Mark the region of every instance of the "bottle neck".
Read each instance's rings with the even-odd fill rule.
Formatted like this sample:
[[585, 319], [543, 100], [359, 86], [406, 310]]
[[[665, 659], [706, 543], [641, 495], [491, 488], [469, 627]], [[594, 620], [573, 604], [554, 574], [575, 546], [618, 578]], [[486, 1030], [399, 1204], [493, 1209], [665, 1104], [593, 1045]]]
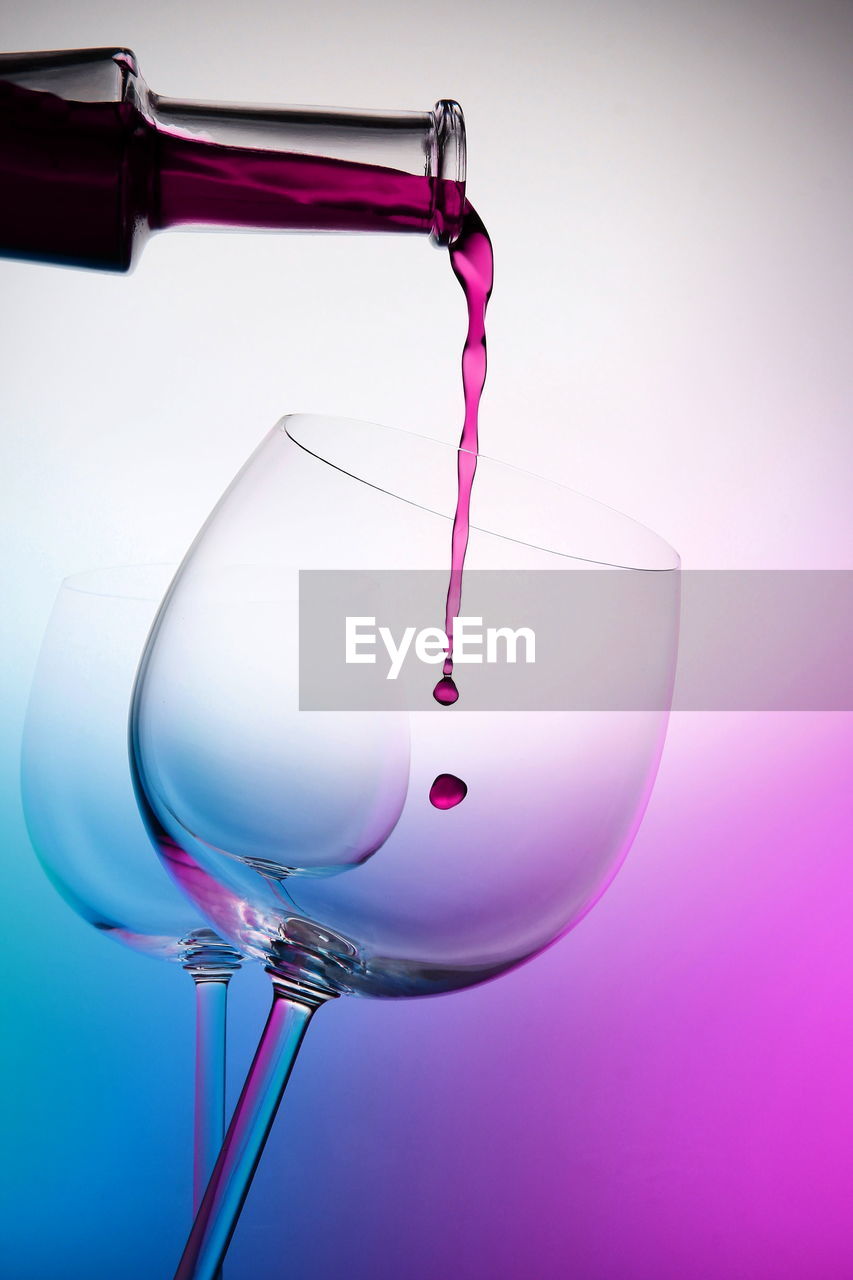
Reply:
[[288, 230], [369, 232], [390, 231], [427, 234], [438, 244], [449, 244], [458, 236], [462, 218], [465, 182], [465, 124], [458, 104], [443, 99], [431, 112], [358, 112], [320, 108], [257, 108], [179, 101], [147, 92], [143, 110], [155, 128], [156, 180], [150, 217], [151, 227], [234, 227]]

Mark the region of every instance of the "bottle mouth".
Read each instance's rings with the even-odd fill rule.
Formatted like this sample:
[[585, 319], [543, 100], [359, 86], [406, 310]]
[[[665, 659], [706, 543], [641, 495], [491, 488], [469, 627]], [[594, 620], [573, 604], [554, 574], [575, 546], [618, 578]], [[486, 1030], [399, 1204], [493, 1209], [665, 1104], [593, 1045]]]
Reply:
[[461, 107], [455, 100], [441, 99], [435, 105], [433, 112], [432, 165], [433, 199], [431, 239], [436, 246], [447, 247], [460, 235], [464, 213], [467, 156], [465, 120]]

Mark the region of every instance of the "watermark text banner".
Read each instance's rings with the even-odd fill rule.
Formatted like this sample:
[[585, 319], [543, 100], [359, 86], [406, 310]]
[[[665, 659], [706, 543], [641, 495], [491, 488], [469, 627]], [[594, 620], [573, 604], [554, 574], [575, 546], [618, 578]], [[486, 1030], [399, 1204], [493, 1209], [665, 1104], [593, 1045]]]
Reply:
[[[715, 571], [643, 572], [591, 568], [534, 572], [465, 570], [459, 618], [454, 625], [454, 677], [460, 696], [452, 711], [517, 710], [696, 710], [853, 710], [853, 571]], [[446, 651], [445, 614], [448, 573], [437, 571], [302, 571], [299, 590], [300, 706], [306, 710], [430, 710], [448, 714], [432, 697]]]

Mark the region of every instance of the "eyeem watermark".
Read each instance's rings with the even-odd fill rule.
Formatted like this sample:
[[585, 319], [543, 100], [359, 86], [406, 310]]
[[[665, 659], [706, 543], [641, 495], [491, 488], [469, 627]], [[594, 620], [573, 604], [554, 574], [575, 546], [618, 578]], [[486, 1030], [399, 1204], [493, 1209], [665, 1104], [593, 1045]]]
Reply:
[[[569, 568], [565, 570], [465, 570], [463, 616], [454, 623], [454, 660], [459, 693], [455, 717], [486, 711], [585, 711], [853, 711], [853, 570], [642, 572]], [[447, 595], [447, 570], [303, 570], [299, 577], [299, 705], [302, 710], [448, 712], [432, 695], [447, 646], [442, 609]]]
[[[345, 620], [345, 662], [349, 665], [378, 663], [380, 642], [388, 661], [386, 680], [397, 680], [410, 653], [421, 663], [436, 665], [443, 663], [449, 650], [448, 636], [442, 628], [406, 626], [397, 640], [390, 627], [376, 625], [376, 616], [347, 616]], [[453, 666], [466, 664], [535, 663], [536, 636], [531, 627], [483, 627], [483, 617], [461, 616], [453, 619]]]

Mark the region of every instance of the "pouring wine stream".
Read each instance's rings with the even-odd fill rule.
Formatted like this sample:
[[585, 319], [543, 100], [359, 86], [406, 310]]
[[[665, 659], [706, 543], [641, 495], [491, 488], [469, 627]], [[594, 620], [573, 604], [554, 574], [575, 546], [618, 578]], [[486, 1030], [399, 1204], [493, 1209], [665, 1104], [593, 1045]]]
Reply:
[[[445, 609], [445, 632], [448, 642], [442, 675], [432, 692], [436, 701], [447, 708], [460, 698], [453, 676], [453, 626], [461, 605], [463, 571], [469, 536], [471, 497], [477, 465], [479, 434], [479, 407], [487, 371], [485, 315], [493, 284], [493, 254], [491, 242], [485, 227], [471, 204], [466, 199], [462, 232], [449, 251], [452, 268], [463, 289], [468, 311], [468, 328], [462, 356], [464, 419], [457, 459], [457, 504], [452, 527], [450, 576]], [[467, 785], [453, 774], [440, 774], [433, 784], [429, 797], [434, 807], [444, 809], [455, 807], [467, 794]]]

